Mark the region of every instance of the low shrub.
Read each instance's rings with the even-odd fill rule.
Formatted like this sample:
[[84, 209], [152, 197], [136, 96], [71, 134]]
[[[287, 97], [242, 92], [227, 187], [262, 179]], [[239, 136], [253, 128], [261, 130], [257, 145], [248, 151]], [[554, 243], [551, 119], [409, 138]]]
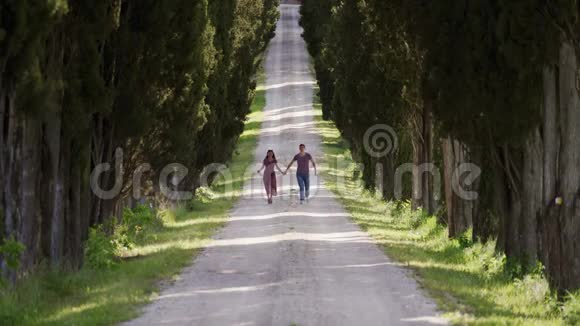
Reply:
[[526, 300], [526, 304], [532, 305], [541, 303], [544, 304], [557, 301], [552, 297], [550, 289], [549, 284], [545, 277], [541, 274], [533, 273], [535, 274], [526, 274], [523, 278], [514, 280], [514, 287], [526, 295], [522, 295], [522, 300]]
[[461, 248], [465, 249], [471, 247], [474, 243], [472, 233], [473, 235], [473, 232], [471, 228], [466, 231], [458, 235], [456, 238]]
[[152, 209], [144, 205], [141, 205], [133, 209], [125, 209], [122, 217], [118, 223], [115, 219], [111, 219], [106, 225], [100, 225], [91, 229], [85, 247], [85, 253], [87, 264], [94, 269], [105, 269], [110, 268], [116, 265], [117, 257], [120, 251], [133, 248], [134, 246], [147, 240], [149, 236], [153, 236], [155, 232], [160, 230], [163, 225], [161, 217], [154, 213]]
[[17, 269], [19, 265], [20, 255], [25, 251], [25, 246], [21, 243], [14, 239], [14, 236], [4, 240], [0, 247], [0, 255], [10, 269]]
[[[3, 240], [0, 246], [0, 256], [6, 264], [8, 268], [14, 270], [18, 269], [21, 254], [25, 251], [25, 246], [21, 243], [14, 239], [14, 237], [12, 237]], [[0, 276], [0, 288], [6, 287], [8, 282]]]
[[195, 198], [192, 200], [196, 200], [205, 203], [211, 202], [216, 196], [212, 190], [211, 188], [205, 187], [201, 187], [197, 189], [196, 188]]
[[116, 253], [117, 251], [117, 245], [114, 239], [104, 231], [103, 225], [98, 225], [100, 226], [92, 227], [89, 231], [89, 236], [85, 246], [85, 263], [90, 267], [94, 269], [108, 269], [114, 267], [117, 263]]
[[490, 240], [484, 243], [476, 242], [471, 246], [465, 249], [465, 254], [469, 262], [474, 265], [477, 270], [481, 271], [483, 278], [487, 281], [495, 279], [503, 273], [506, 260], [505, 254], [496, 252], [496, 240]]
[[396, 205], [391, 212], [395, 219], [399, 219], [406, 222], [412, 229], [417, 229], [429, 219], [429, 215], [420, 209], [416, 210], [412, 210], [410, 201], [399, 201]]
[[564, 303], [562, 307], [562, 313], [564, 321], [569, 325], [580, 325], [580, 291], [576, 291], [578, 292], [568, 294]]
[[121, 247], [132, 248], [135, 244], [143, 242], [147, 236], [157, 231], [162, 227], [163, 223], [160, 217], [156, 215], [152, 209], [144, 205], [140, 205], [133, 209], [124, 209], [123, 216], [121, 222], [116, 226], [115, 233], [115, 237]]

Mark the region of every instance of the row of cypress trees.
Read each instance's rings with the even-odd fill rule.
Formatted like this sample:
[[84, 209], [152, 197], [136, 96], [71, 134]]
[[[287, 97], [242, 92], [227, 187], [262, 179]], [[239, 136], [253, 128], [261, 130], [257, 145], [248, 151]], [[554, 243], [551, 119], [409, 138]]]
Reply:
[[[225, 162], [231, 155], [235, 143], [242, 130], [256, 86], [254, 79], [261, 55], [273, 34], [278, 12], [278, 0], [98, 0], [0, 0], [0, 154], [0, 221], [2, 230], [0, 240], [15, 239], [26, 247], [21, 257], [20, 274], [24, 274], [41, 261], [48, 261], [53, 265], [78, 267], [82, 262], [82, 244], [90, 227], [115, 216], [131, 196], [132, 171], [147, 162], [151, 168], [143, 168], [144, 178], [154, 181], [165, 164], [177, 162], [187, 167], [190, 172], [182, 187], [195, 188], [197, 176], [208, 162]], [[113, 198], [100, 198], [91, 191], [91, 170], [103, 163], [110, 163], [110, 168], [95, 180], [104, 190], [120, 187], [121, 193]], [[122, 149], [122, 166], [115, 163], [121, 152], [116, 149]]]
[[[445, 1], [403, 0], [305, 0], [302, 9], [302, 24], [309, 51], [313, 55], [325, 118], [333, 120], [351, 145], [353, 156], [365, 165], [364, 180], [367, 188], [374, 188], [380, 179], [384, 199], [393, 199], [393, 176], [400, 163], [413, 162], [415, 167], [406, 194], [415, 208], [439, 214], [451, 237], [463, 236], [471, 227], [476, 240], [497, 239], [497, 249], [505, 253], [510, 261], [529, 269], [538, 261], [543, 263], [547, 275], [554, 288], [562, 291], [580, 288], [580, 66], [580, 9], [577, 0], [549, 1], [453, 0]], [[399, 150], [379, 159], [364, 151], [365, 132], [375, 124], [387, 124], [399, 131]], [[418, 167], [432, 162], [443, 170], [443, 198], [435, 198], [438, 191], [433, 176]], [[482, 176], [472, 181], [456, 173], [463, 163], [473, 163], [481, 168]], [[478, 198], [466, 199], [454, 192], [454, 181], [479, 194]]]

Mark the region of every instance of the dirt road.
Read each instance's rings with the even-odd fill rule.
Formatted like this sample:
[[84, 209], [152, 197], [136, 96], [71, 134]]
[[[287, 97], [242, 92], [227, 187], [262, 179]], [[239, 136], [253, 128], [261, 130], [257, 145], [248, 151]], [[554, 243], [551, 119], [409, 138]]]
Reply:
[[[307, 205], [299, 205], [296, 195], [296, 182], [292, 173], [278, 181], [282, 184], [281, 197], [275, 199], [274, 205], [267, 205], [262, 195], [261, 177], [257, 175], [245, 188], [248, 196], [240, 201], [232, 212], [231, 220], [193, 265], [184, 270], [180, 279], [160, 294], [153, 303], [144, 309], [144, 314], [128, 325], [293, 325], [404, 325], [445, 323], [437, 317], [434, 304], [422, 294], [408, 272], [392, 262], [372, 243], [371, 239], [349, 220], [348, 215], [330, 192], [323, 187], [315, 177], [311, 176], [313, 197]], [[255, 162], [260, 162], [269, 148], [273, 149], [284, 166], [296, 152], [299, 143], [305, 143], [308, 151], [316, 158], [321, 158], [320, 137], [315, 127], [312, 105], [314, 80], [309, 68], [309, 60], [299, 25], [299, 7], [295, 5], [282, 5], [277, 35], [270, 45], [265, 66], [267, 77], [267, 105]]]

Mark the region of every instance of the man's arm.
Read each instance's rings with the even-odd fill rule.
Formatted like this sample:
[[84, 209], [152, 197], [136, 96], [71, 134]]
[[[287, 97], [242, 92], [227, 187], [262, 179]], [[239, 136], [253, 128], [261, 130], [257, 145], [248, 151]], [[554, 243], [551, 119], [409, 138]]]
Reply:
[[317, 175], [317, 171], [316, 164], [313, 158], [311, 157], [313, 156], [310, 156], [310, 160], [312, 163], [314, 170], [315, 175]]
[[284, 173], [286, 173], [290, 168], [293, 164], [295, 160], [295, 157], [289, 164], [286, 169]]

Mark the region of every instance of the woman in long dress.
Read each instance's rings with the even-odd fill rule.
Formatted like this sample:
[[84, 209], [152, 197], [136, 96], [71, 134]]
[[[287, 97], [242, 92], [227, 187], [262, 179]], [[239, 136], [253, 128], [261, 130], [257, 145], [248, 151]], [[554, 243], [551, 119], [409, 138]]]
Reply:
[[275, 169], [277, 169], [280, 173], [285, 174], [279, 167], [273, 150], [268, 150], [262, 166], [258, 171], [259, 174], [264, 169], [263, 182], [265, 187], [268, 199], [268, 204], [272, 204], [272, 198], [277, 195], [276, 176]]

